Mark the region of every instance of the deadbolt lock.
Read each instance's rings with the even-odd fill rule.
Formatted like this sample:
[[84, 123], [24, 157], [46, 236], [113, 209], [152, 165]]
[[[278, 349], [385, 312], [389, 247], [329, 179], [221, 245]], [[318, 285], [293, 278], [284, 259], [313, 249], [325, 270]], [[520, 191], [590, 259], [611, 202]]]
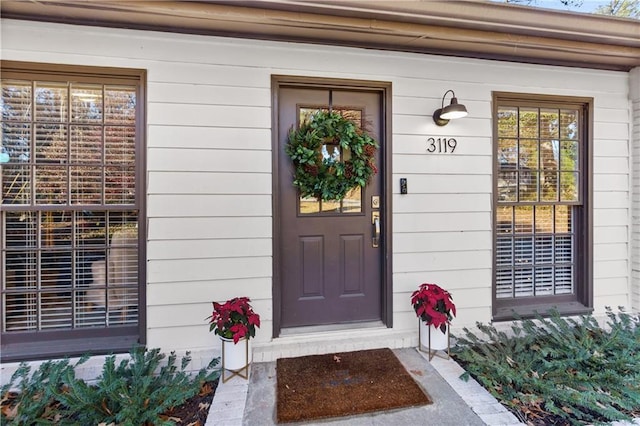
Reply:
[[377, 196], [371, 196], [371, 207], [375, 209], [381, 208], [380, 207], [380, 196], [375, 195]]

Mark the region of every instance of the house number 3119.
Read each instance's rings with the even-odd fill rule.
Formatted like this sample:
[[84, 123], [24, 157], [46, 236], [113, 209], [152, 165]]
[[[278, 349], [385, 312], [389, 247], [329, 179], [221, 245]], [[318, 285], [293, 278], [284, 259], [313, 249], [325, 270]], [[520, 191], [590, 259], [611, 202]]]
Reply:
[[432, 137], [427, 139], [427, 152], [432, 153], [452, 153], [456, 150], [457, 143], [456, 139], [452, 138], [434, 138]]

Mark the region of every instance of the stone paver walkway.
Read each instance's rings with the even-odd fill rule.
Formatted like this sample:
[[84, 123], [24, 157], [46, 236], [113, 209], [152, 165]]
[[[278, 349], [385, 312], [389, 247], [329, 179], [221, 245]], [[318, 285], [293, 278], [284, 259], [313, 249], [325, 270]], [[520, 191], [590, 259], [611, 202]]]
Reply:
[[[458, 378], [465, 371], [454, 361], [436, 357], [429, 361], [427, 354], [418, 351], [426, 363], [428, 363], [485, 424], [489, 426], [508, 426], [525, 425], [503, 406], [476, 381], [472, 378], [466, 382]], [[227, 383], [218, 385], [208, 416], [206, 426], [242, 426], [246, 408], [250, 381], [233, 376]], [[345, 421], [348, 425], [406, 425], [406, 418], [401, 413], [408, 410], [415, 410], [415, 408], [403, 409], [389, 415], [381, 414], [355, 417]], [[633, 425], [640, 426], [640, 418], [630, 422], [614, 422], [610, 426], [626, 426]], [[322, 424], [340, 424], [341, 420], [330, 421], [324, 420]], [[266, 410], [272, 410], [273, 401], [262, 401], [263, 405], [271, 405]], [[267, 363], [260, 363], [257, 367], [265, 370]], [[264, 424], [271, 424], [271, 419], [265, 419]], [[246, 426], [256, 426], [247, 422]]]
[[[522, 425], [514, 415], [504, 408], [501, 404], [473, 379], [465, 382], [458, 378], [465, 371], [454, 361], [435, 357], [431, 360], [430, 365], [437, 373], [486, 425], [493, 426], [509, 426]], [[249, 389], [249, 381], [234, 376], [226, 383], [221, 383], [216, 391], [212, 405], [210, 409], [206, 426], [242, 426], [245, 413], [247, 396]], [[364, 419], [362, 424], [392, 424], [392, 418], [397, 416], [398, 424], [406, 424], [406, 420], [400, 413], [404, 410], [397, 410], [395, 414], [376, 420]], [[422, 357], [424, 363], [429, 364], [428, 357], [425, 353], [417, 351]], [[272, 405], [273, 401], [265, 401], [268, 405]], [[264, 424], [270, 424], [271, 420], [267, 419]], [[353, 424], [355, 418], [351, 418], [349, 423]], [[408, 351], [412, 349], [404, 349]]]

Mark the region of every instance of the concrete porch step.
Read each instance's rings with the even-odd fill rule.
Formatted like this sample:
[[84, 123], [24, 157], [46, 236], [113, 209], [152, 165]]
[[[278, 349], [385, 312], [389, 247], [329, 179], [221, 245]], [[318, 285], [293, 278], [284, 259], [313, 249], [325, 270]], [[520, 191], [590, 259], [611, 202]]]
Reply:
[[392, 349], [414, 347], [418, 344], [417, 330], [399, 332], [383, 326], [366, 328], [302, 333], [274, 338], [270, 342], [252, 343], [253, 362], [271, 362], [283, 358], [339, 352], [346, 352], [387, 347]]

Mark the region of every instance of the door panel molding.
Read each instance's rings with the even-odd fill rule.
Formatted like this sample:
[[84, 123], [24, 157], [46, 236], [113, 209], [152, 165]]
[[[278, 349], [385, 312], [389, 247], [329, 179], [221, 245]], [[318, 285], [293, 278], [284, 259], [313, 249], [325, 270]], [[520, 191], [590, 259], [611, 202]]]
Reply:
[[[317, 78], [296, 76], [272, 75], [271, 81], [272, 99], [272, 164], [273, 248], [273, 279], [272, 283], [273, 307], [273, 337], [280, 336], [282, 325], [282, 278], [281, 274], [283, 250], [281, 231], [282, 230], [281, 193], [279, 182], [280, 167], [287, 167], [280, 164], [278, 132], [279, 126], [280, 90], [284, 88], [307, 89], [311, 88], [371, 92], [379, 93], [381, 101], [381, 129], [380, 170], [382, 186], [380, 196], [382, 207], [379, 211], [383, 214], [381, 254], [382, 270], [381, 319], [388, 328], [393, 326], [392, 252], [392, 180], [391, 160], [392, 156], [391, 106], [392, 84], [388, 82], [361, 80]], [[371, 203], [371, 199], [364, 199], [362, 203]], [[345, 297], [358, 297], [354, 294]]]

